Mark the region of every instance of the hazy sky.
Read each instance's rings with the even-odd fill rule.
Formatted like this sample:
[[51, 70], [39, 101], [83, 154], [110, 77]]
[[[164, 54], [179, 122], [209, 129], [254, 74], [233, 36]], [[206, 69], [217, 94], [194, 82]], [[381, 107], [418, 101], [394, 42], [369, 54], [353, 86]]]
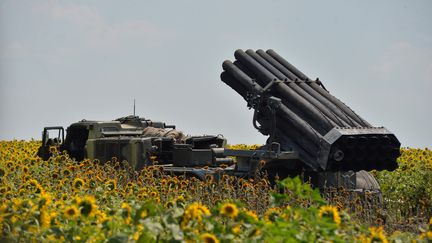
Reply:
[[42, 127], [50, 125], [66, 125], [84, 119], [109, 120], [131, 114], [133, 110], [133, 99], [136, 99], [137, 113], [144, 117], [169, 123], [190, 134], [223, 134], [230, 143], [265, 143], [265, 138], [252, 127], [252, 111], [247, 109], [244, 100], [219, 79], [224, 59], [234, 60], [233, 54], [236, 49], [273, 49], [312, 78], [319, 77], [329, 91], [348, 105], [373, 125], [386, 127], [397, 135], [403, 146], [418, 147], [432, 147], [432, 1], [203, 1], [9, 1], [0, 0], [0, 140], [40, 138]]

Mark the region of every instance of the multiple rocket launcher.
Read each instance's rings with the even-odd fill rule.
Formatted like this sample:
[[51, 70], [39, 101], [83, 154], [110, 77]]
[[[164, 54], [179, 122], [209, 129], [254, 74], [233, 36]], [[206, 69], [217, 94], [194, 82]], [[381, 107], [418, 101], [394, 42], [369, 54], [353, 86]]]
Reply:
[[254, 109], [254, 125], [263, 135], [269, 135], [268, 145], [275, 142], [280, 144], [281, 151], [297, 151], [307, 170], [317, 171], [374, 170], [394, 170], [397, 166], [396, 160], [400, 153], [400, 143], [394, 135], [383, 127], [375, 127], [358, 115], [346, 105], [328, 92], [319, 80], [312, 80], [279, 55], [274, 50], [246, 50], [237, 50], [234, 55], [236, 59], [233, 63], [228, 60], [223, 63], [222, 81], [231, 87], [247, 101], [248, 107]]

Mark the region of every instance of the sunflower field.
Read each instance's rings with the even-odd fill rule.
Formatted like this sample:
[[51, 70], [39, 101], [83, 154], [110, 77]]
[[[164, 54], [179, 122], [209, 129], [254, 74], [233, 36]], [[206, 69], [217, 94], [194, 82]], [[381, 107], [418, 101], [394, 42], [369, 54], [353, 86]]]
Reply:
[[[194, 178], [164, 174], [158, 166], [149, 166], [140, 171], [133, 171], [125, 161], [118, 161], [114, 158], [107, 162], [85, 160], [79, 162], [69, 158], [67, 154], [53, 151], [55, 155], [46, 162], [35, 156], [41, 141], [15, 141], [0, 141], [0, 241], [13, 242], [180, 242], [332, 242], [402, 242], [414, 240], [421, 242], [432, 242], [432, 152], [427, 149], [403, 149], [399, 161], [400, 167], [394, 172], [374, 172], [381, 185], [383, 193], [384, 220], [370, 221], [366, 208], [356, 211], [353, 205], [323, 198], [319, 192], [297, 178], [284, 179], [273, 186], [265, 179], [246, 180], [224, 175], [218, 181], [209, 176], [204, 182]], [[256, 148], [256, 146], [236, 145], [237, 148]]]

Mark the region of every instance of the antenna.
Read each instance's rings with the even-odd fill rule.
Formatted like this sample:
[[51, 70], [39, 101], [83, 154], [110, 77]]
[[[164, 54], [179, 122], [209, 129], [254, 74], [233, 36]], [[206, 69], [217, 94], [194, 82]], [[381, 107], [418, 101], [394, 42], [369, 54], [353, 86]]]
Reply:
[[135, 117], [135, 100], [134, 98], [133, 109], [133, 114]]

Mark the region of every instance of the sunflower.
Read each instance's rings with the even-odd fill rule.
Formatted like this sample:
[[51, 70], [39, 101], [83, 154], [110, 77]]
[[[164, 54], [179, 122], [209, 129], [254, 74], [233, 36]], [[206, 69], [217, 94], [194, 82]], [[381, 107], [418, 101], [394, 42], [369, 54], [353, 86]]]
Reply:
[[78, 205], [80, 210], [80, 214], [86, 216], [90, 216], [94, 215], [97, 210], [96, 199], [92, 196], [86, 195], [83, 200], [78, 200]]
[[62, 173], [64, 176], [68, 176], [72, 173], [71, 172], [68, 168], [65, 168], [62, 172]]
[[75, 218], [79, 216], [80, 212], [76, 206], [74, 205], [72, 205], [68, 207], [64, 210], [64, 215], [69, 218]]
[[121, 206], [121, 214], [126, 224], [129, 224], [131, 220], [131, 213], [132, 209], [130, 205], [127, 203], [123, 202]]
[[0, 177], [4, 177], [6, 174], [5, 170], [1, 168], [0, 169]]
[[231, 203], [225, 203], [220, 209], [220, 214], [233, 218], [236, 218], [239, 212], [239, 211], [236, 205]]
[[122, 214], [125, 218], [126, 217], [130, 216], [132, 209], [130, 205], [128, 203], [124, 202], [121, 204]]
[[88, 159], [86, 159], [82, 161], [82, 164], [85, 166], [87, 166], [91, 165], [91, 161]]
[[124, 194], [125, 196], [133, 194], [134, 190], [132, 187], [125, 187], [124, 190]]
[[91, 178], [88, 184], [91, 189], [92, 189], [96, 188], [97, 184], [96, 180], [92, 179]]
[[281, 211], [281, 209], [277, 207], [271, 207], [273, 208], [269, 208], [264, 215], [264, 220], [267, 222], [275, 222], [277, 217], [280, 215]]
[[371, 227], [369, 228], [370, 236], [368, 239], [370, 239], [370, 242], [379, 242], [388, 243], [388, 241], [385, 235], [385, 233], [382, 226], [378, 227]]
[[83, 187], [85, 182], [84, 181], [83, 179], [77, 177], [77, 179], [76, 177], [73, 181], [73, 188], [77, 190]]
[[111, 179], [107, 181], [106, 180], [105, 185], [108, 190], [108, 191], [112, 191], [116, 189], [117, 188], [117, 184], [116, 180], [112, 179]]
[[67, 194], [62, 194], [60, 197], [61, 200], [66, 201], [68, 199], [69, 195]]
[[141, 200], [147, 197], [147, 194], [144, 192], [140, 192], [139, 194], [138, 192], [137, 198]]
[[209, 233], [205, 233], [200, 236], [201, 240], [205, 243], [218, 243], [219, 241], [216, 237], [215, 235]]
[[174, 202], [173, 201], [169, 201], [165, 203], [165, 207], [168, 208], [172, 208], [174, 206]]
[[39, 204], [38, 202], [39, 208], [44, 208], [48, 206], [48, 204], [49, 206], [52, 200], [51, 197], [48, 193], [42, 193], [39, 198]]
[[3, 194], [3, 197], [8, 200], [10, 200], [13, 196], [12, 192], [11, 191], [7, 191], [7, 192]]
[[28, 166], [24, 166], [26, 165], [22, 166], [22, 170], [24, 174], [28, 174], [29, 173], [29, 169]]
[[46, 210], [41, 210], [39, 214], [39, 222], [41, 226], [42, 227], [44, 228], [49, 226], [51, 221], [51, 217], [50, 216]]
[[3, 222], [4, 220], [3, 215], [0, 215], [0, 229], [3, 229]]
[[134, 234], [133, 235], [132, 239], [136, 241], [138, 241], [138, 240], [140, 237], [144, 229], [144, 226], [142, 225], [137, 225], [137, 228]]
[[258, 221], [258, 217], [255, 211], [252, 211], [245, 209], [244, 210], [245, 215], [251, 219], [253, 220], [251, 221]]
[[239, 224], [235, 225], [234, 227], [232, 227], [231, 231], [232, 233], [237, 235], [238, 234], [240, 233], [241, 229], [241, 224]]
[[199, 222], [199, 224], [202, 220], [202, 216], [204, 215], [208, 216], [211, 215], [211, 214], [208, 208], [200, 203], [196, 202], [191, 204], [185, 209], [182, 219], [181, 224], [182, 227], [185, 227], [191, 220], [195, 220]]
[[139, 217], [139, 218], [143, 219], [147, 217], [149, 215], [149, 211], [148, 210], [144, 208], [145, 209], [140, 209], [137, 213], [137, 214]]
[[63, 202], [61, 201], [57, 201], [53, 204], [53, 208], [57, 209], [61, 209], [63, 206]]
[[13, 161], [10, 161], [10, 160], [6, 162], [6, 167], [8, 168], [12, 168], [14, 165]]
[[51, 153], [55, 153], [57, 150], [58, 149], [54, 146], [50, 146], [49, 148], [49, 152]]
[[175, 203], [179, 206], [184, 206], [185, 202], [186, 202], [185, 198], [181, 195], [179, 196], [175, 199]]
[[71, 166], [68, 166], [67, 170], [68, 168], [68, 170], [73, 172], [77, 170], [77, 167], [73, 165], [69, 165]]
[[325, 217], [329, 217], [338, 225], [340, 225], [341, 221], [341, 217], [340, 216], [337, 208], [333, 206], [321, 206], [319, 210], [319, 216], [320, 218]]
[[22, 188], [21, 187], [18, 191], [18, 195], [21, 196], [27, 195], [26, 194], [26, 190]]
[[150, 197], [154, 198], [158, 197], [158, 192], [154, 191], [153, 191], [151, 192], [150, 193]]
[[0, 215], [2, 215], [7, 212], [9, 208], [8, 207], [7, 205], [4, 205], [0, 206]]
[[3, 194], [7, 192], [7, 190], [8, 192], [7, 187], [3, 186], [4, 187], [0, 187], [0, 194]]
[[250, 236], [255, 237], [259, 236], [261, 233], [260, 229], [259, 228], [255, 228], [250, 234]]
[[51, 175], [52, 178], [54, 179], [58, 179], [59, 177], [58, 173], [57, 172], [53, 172]]
[[39, 183], [38, 182], [37, 180], [33, 179], [32, 179], [28, 181], [28, 185], [32, 188], [36, 187]]
[[185, 179], [181, 181], [180, 185], [182, 189], [184, 188], [188, 185], [189, 181]]
[[168, 184], [168, 181], [166, 179], [162, 179], [160, 182], [161, 186], [164, 187]]
[[27, 189], [28, 189], [33, 192], [38, 194], [43, 193], [44, 193], [44, 189], [43, 188], [39, 183], [37, 180], [33, 179], [30, 179], [32, 180], [29, 180]]
[[104, 212], [99, 211], [98, 210], [95, 214], [97, 221], [100, 224], [102, 224], [110, 220], [111, 220], [111, 218], [107, 216]]
[[426, 239], [426, 242], [431, 242], [432, 240], [432, 231], [428, 231], [426, 232], [425, 232], [420, 235], [420, 239]]

